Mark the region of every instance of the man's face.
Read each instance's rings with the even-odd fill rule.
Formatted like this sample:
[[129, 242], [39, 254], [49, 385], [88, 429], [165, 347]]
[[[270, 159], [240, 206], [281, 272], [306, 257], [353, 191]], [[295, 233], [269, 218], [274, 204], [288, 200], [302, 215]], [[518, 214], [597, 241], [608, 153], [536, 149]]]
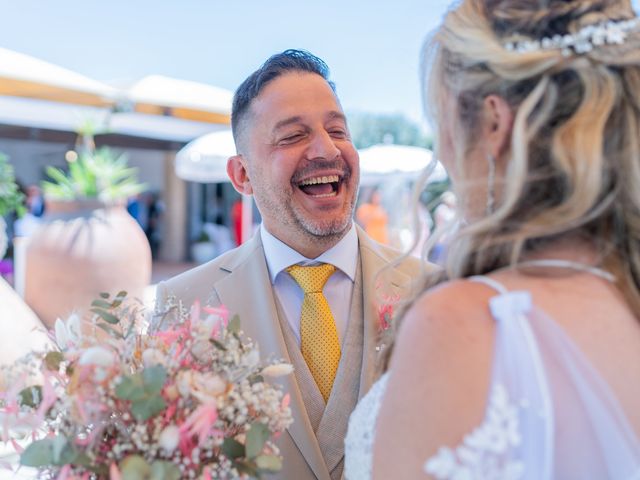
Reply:
[[244, 157], [252, 190], [267, 230], [288, 245], [304, 254], [314, 245], [330, 247], [342, 238], [350, 227], [359, 181], [359, 160], [357, 152], [351, 141], [344, 114], [332, 89], [321, 76], [304, 72], [293, 72], [282, 75], [270, 82], [252, 102], [246, 123], [244, 135]]

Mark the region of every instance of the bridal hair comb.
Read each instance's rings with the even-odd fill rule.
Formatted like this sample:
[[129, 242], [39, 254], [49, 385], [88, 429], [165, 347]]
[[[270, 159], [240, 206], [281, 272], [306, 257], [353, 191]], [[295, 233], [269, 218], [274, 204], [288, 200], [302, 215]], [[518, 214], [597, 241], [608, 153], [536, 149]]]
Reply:
[[569, 56], [573, 53], [580, 55], [592, 51], [595, 47], [606, 45], [624, 44], [629, 32], [640, 28], [640, 17], [627, 20], [617, 21], [610, 21], [603, 23], [585, 26], [573, 34], [557, 35], [536, 40], [511, 42], [504, 45], [507, 50], [519, 53], [528, 53], [546, 50], [561, 50], [563, 56]]

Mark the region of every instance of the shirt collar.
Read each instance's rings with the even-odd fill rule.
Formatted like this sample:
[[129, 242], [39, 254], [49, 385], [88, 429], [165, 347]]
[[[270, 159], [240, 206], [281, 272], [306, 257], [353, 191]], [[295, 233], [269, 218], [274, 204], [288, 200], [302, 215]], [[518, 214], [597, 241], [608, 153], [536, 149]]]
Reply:
[[288, 267], [296, 264], [311, 265], [319, 263], [330, 263], [347, 275], [354, 282], [358, 258], [358, 240], [356, 228], [353, 224], [347, 234], [334, 246], [315, 259], [308, 259], [269, 233], [263, 224], [261, 224], [260, 233], [272, 285], [275, 282], [277, 275]]

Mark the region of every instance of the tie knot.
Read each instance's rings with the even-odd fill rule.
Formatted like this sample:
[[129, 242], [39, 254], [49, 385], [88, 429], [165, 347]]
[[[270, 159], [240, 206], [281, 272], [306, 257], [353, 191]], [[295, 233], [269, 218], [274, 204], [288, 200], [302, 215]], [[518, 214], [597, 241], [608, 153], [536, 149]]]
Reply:
[[336, 271], [336, 267], [330, 264], [323, 264], [316, 266], [306, 266], [294, 265], [288, 268], [287, 271], [298, 284], [305, 294], [314, 293], [321, 293], [325, 284], [331, 275]]

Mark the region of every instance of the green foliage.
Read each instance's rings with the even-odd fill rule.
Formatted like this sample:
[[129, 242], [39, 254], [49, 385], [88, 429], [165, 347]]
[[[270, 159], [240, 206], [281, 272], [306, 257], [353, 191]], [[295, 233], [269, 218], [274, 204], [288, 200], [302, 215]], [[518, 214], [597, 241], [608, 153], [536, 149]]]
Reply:
[[8, 157], [0, 152], [0, 217], [16, 211], [20, 216], [25, 212], [24, 201], [24, 196], [19, 190], [15, 182], [15, 176], [13, 167], [8, 161]]
[[19, 405], [29, 407], [35, 409], [39, 406], [42, 399], [42, 387], [39, 385], [35, 385], [30, 387], [25, 388], [19, 392]]
[[89, 150], [81, 153], [75, 161], [70, 161], [68, 174], [56, 167], [49, 167], [45, 170], [52, 181], [43, 181], [43, 191], [47, 197], [58, 200], [96, 199], [106, 202], [112, 202], [125, 199], [144, 191], [145, 185], [137, 182], [137, 169], [128, 167], [126, 157], [122, 155], [117, 155], [107, 147], [102, 147], [95, 150]]
[[377, 144], [386, 143], [390, 142], [399, 145], [404, 145], [417, 146], [431, 149], [433, 145], [432, 139], [425, 133], [419, 125], [406, 117], [398, 114], [378, 114], [358, 112], [348, 113], [349, 127], [354, 144], [359, 149], [368, 147]]
[[164, 399], [159, 395], [163, 387], [167, 377], [167, 373], [164, 367], [160, 365], [156, 365], [145, 369], [141, 372], [123, 377], [116, 387], [116, 396], [121, 399], [131, 401], [131, 410], [133, 414], [138, 420], [145, 421], [162, 411], [166, 406]]
[[120, 464], [121, 475], [123, 480], [179, 480], [181, 477], [181, 473], [178, 467], [172, 463], [167, 461], [156, 460], [150, 464], [141, 456], [137, 455], [128, 455]]
[[261, 453], [265, 443], [268, 439], [271, 433], [267, 425], [257, 422], [252, 424], [246, 436], [246, 458], [253, 459]]
[[85, 454], [80, 452], [70, 443], [66, 437], [59, 435], [60, 436], [50, 437], [32, 442], [22, 453], [20, 457], [20, 464], [24, 466], [32, 467], [36, 468], [50, 466], [61, 466], [69, 464], [84, 465], [88, 465], [89, 461]]

